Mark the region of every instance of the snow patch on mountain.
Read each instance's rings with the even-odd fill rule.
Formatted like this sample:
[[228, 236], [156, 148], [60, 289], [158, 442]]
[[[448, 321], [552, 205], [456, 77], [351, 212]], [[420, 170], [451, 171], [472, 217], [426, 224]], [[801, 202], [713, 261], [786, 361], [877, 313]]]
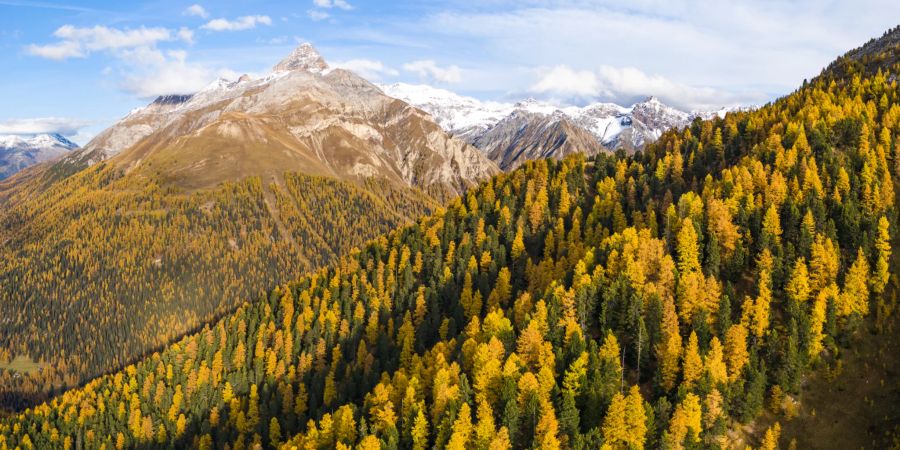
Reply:
[[59, 134], [41, 134], [32, 136], [10, 135], [0, 135], [0, 179], [4, 179], [29, 166], [54, 159], [68, 153], [74, 149], [78, 148], [78, 145]]
[[560, 106], [530, 98], [516, 103], [506, 103], [480, 100], [426, 85], [396, 83], [379, 86], [387, 95], [403, 100], [430, 114], [439, 125], [447, 131], [470, 142], [486, 142], [483, 138], [488, 132], [506, 119], [523, 112], [567, 120], [591, 133], [600, 144], [610, 149], [624, 148], [632, 150], [658, 139], [661, 134], [670, 128], [687, 126], [695, 117], [710, 118], [717, 116], [723, 117], [726, 113], [737, 109], [730, 108], [709, 112], [685, 112], [664, 104], [654, 97], [649, 97], [643, 101], [627, 107], [611, 103], [597, 102], [582, 107], [574, 106]]

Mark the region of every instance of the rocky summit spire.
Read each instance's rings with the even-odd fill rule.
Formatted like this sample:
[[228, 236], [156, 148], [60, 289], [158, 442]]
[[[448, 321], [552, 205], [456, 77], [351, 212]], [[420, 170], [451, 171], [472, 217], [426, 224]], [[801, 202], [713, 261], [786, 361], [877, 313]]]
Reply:
[[328, 65], [314, 47], [309, 43], [304, 43], [299, 46], [286, 58], [273, 67], [273, 71], [290, 71], [303, 70], [315, 73], [319, 73], [328, 69]]

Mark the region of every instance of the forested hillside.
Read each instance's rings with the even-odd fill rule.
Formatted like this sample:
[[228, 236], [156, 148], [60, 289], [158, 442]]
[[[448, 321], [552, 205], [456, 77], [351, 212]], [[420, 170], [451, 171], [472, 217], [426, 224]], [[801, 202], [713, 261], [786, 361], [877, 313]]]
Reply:
[[54, 391], [58, 392], [130, 362], [235, 309], [247, 299], [272, 288], [279, 280], [288, 279], [333, 262], [352, 248], [429, 211], [436, 203], [419, 191], [372, 178], [360, 184], [290, 173], [275, 181], [251, 177], [239, 182], [227, 182], [215, 189], [187, 192], [150, 182], [140, 183], [103, 163], [50, 186], [46, 191], [8, 200], [0, 218], [0, 340], [0, 368], [14, 358], [32, 360], [41, 370], [0, 370], [0, 404], [6, 407], [26, 406]]
[[229, 312], [250, 298], [272, 289], [275, 285], [331, 263], [365, 241], [407, 223], [500, 170], [477, 149], [445, 133], [426, 114], [401, 101], [385, 95], [379, 88], [349, 71], [330, 68], [311, 45], [303, 43], [268, 74], [229, 81], [221, 79], [190, 95], [164, 96], [132, 112], [65, 157], [26, 169], [0, 185], [0, 410], [19, 410], [138, 360]]
[[[530, 162], [512, 173], [499, 175], [434, 214], [377, 239], [328, 268], [286, 284], [148, 358], [2, 421], [0, 448], [123, 448], [127, 447], [270, 448], [721, 448], [745, 445], [771, 450], [779, 446], [779, 423], [804, 406], [800, 388], [812, 370], [842, 364], [839, 355], [857, 331], [871, 321], [877, 331], [895, 307], [891, 236], [896, 233], [895, 182], [900, 170], [896, 141], [900, 128], [896, 64], [869, 71], [867, 64], [844, 64], [770, 105], [671, 131], [640, 154]], [[752, 423], [766, 410], [776, 418], [772, 426], [743, 442], [738, 425]]]

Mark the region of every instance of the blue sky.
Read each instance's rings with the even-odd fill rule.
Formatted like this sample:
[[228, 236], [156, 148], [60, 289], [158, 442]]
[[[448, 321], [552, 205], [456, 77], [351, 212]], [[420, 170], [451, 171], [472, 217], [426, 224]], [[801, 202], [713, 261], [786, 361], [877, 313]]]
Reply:
[[0, 114], [0, 133], [61, 132], [82, 143], [132, 109], [163, 93], [190, 93], [220, 76], [262, 75], [300, 42], [311, 41], [331, 64], [354, 70], [372, 81], [426, 83], [484, 99], [509, 100], [531, 96], [561, 103], [581, 104], [600, 100], [627, 104], [650, 94], [683, 109], [710, 109], [733, 104], [760, 104], [789, 92], [838, 55], [880, 35], [900, 18], [900, 2], [881, 0], [839, 1], [691, 1], [687, 0], [547, 1], [534, 0], [428, 1], [301, 0], [288, 2], [236, 1], [214, 2], [175, 1], [75, 2], [0, 0], [0, 96], [5, 106]]

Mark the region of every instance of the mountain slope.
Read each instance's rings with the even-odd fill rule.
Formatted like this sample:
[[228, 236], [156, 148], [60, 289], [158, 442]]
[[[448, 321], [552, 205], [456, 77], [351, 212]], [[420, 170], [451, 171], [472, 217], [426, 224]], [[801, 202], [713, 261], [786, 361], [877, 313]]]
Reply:
[[310, 45], [304, 45], [275, 67], [274, 73], [255, 81], [245, 77], [232, 82], [218, 82], [192, 95], [163, 97], [125, 117], [86, 145], [58, 160], [31, 167], [0, 183], [0, 348], [0, 358], [33, 361], [41, 370], [0, 372], [0, 405], [18, 408], [122, 366], [235, 308], [248, 297], [271, 288], [274, 284], [328, 264], [369, 239], [421, 216], [499, 169], [475, 148], [446, 134], [421, 111], [388, 96], [361, 78], [343, 70], [330, 70]]
[[42, 134], [26, 138], [15, 135], [0, 136], [0, 180], [4, 179], [25, 168], [39, 163], [55, 159], [73, 150], [79, 146], [59, 134]]
[[[897, 234], [895, 198], [897, 147], [900, 89], [880, 76], [835, 80], [818, 79], [761, 109], [693, 123], [689, 129], [668, 131], [642, 152], [633, 156], [600, 154], [587, 162], [580, 153], [559, 161], [539, 160], [495, 177], [436, 213], [375, 240], [334, 265], [281, 286], [156, 354], [0, 423], [0, 432], [10, 447], [84, 446], [238, 448], [594, 448], [777, 447], [780, 427], [755, 428], [763, 415], [783, 421], [804, 404], [802, 385], [816, 367], [839, 367], [853, 335], [866, 335], [869, 318], [895, 313], [896, 299], [883, 296], [893, 278], [891, 236]], [[898, 74], [897, 65], [882, 67], [884, 73]]]

